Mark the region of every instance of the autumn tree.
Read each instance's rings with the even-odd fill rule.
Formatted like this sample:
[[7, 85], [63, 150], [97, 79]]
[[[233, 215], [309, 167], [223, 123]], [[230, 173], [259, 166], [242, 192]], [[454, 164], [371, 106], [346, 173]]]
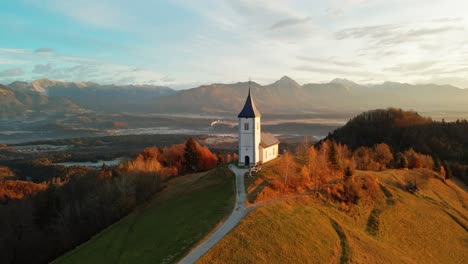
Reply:
[[103, 179], [107, 179], [112, 178], [113, 175], [112, 172], [104, 162], [100, 170], [97, 175], [97, 178], [101, 180]]
[[447, 178], [446, 170], [445, 170], [444, 166], [441, 165], [439, 168], [439, 172], [443, 180], [446, 180]]
[[392, 152], [387, 144], [383, 143], [379, 144], [374, 145], [374, 158], [375, 160], [378, 164], [380, 168], [378, 169], [382, 170], [384, 169], [393, 161], [394, 157]]
[[285, 187], [286, 186], [288, 186], [288, 181], [293, 171], [294, 162], [294, 158], [293, 157], [290, 153], [286, 151], [283, 155], [282, 159], [281, 160], [282, 166], [280, 167], [281, 169], [281, 174], [283, 178]]

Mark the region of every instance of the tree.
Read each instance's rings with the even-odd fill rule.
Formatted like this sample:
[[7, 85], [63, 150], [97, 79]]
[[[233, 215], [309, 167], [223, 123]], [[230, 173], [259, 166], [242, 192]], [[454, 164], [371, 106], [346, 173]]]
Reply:
[[444, 166], [440, 166], [439, 168], [439, 172], [443, 180], [446, 180], [447, 178], [446, 170], [445, 170]]
[[339, 168], [338, 152], [336, 143], [334, 141], [330, 141], [329, 144], [330, 148], [329, 159], [331, 165], [334, 170], [335, 168], [335, 170]]
[[402, 156], [401, 159], [400, 168], [408, 168], [409, 164], [408, 159], [404, 156]]
[[344, 174], [346, 177], [350, 177], [353, 176], [354, 173], [350, 166], [347, 166], [345, 169]]
[[200, 159], [200, 153], [198, 150], [199, 144], [191, 137], [186, 141], [185, 145], [184, 154], [185, 166], [185, 170], [188, 172], [197, 172], [199, 168], [197, 167], [199, 163]]
[[34, 219], [36, 224], [42, 229], [49, 225], [52, 221], [58, 217], [62, 209], [62, 205], [60, 197], [59, 198], [57, 187], [53, 184], [49, 184], [48, 188], [44, 191], [38, 194], [34, 202]]
[[99, 172], [97, 175], [97, 178], [101, 180], [106, 179], [112, 178], [112, 171], [110, 170], [109, 169], [105, 163], [103, 163]]
[[408, 161], [404, 155], [400, 152], [398, 153], [397, 153], [395, 161], [395, 167], [398, 168], [407, 168], [408, 166]]
[[390, 149], [390, 148], [387, 144], [383, 143], [379, 144], [374, 145], [374, 156], [375, 160], [380, 166], [379, 170], [382, 170], [386, 168], [394, 158], [393, 154]]
[[443, 167], [445, 168], [446, 172], [446, 177], [444, 178], [449, 179], [453, 177], [453, 175], [452, 170], [450, 166], [447, 162], [443, 162]]
[[437, 157], [435, 157], [433, 158], [434, 162], [434, 167], [437, 172], [441, 172], [442, 163], [441, 162], [439, 158]]
[[218, 166], [221, 166], [226, 163], [226, 160], [223, 154], [219, 151], [217, 154]]
[[288, 186], [288, 182], [291, 172], [293, 166], [294, 160], [292, 156], [289, 152], [286, 151], [283, 156], [282, 159], [281, 173], [284, 179], [284, 185], [287, 186]]

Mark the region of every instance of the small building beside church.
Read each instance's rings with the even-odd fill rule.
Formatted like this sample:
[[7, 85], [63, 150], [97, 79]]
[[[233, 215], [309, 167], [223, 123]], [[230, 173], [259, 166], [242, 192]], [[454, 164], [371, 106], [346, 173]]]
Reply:
[[238, 116], [239, 120], [239, 149], [238, 153], [239, 165], [252, 166], [260, 163], [265, 163], [278, 157], [278, 146], [280, 142], [273, 134], [261, 132], [261, 115], [256, 107], [249, 88], [249, 93], [244, 106]]

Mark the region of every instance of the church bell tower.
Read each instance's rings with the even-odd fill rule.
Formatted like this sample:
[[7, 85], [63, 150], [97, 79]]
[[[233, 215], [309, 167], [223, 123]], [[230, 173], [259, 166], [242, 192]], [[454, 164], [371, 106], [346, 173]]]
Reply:
[[260, 156], [259, 149], [261, 137], [261, 127], [260, 120], [261, 116], [254, 103], [251, 93], [250, 84], [250, 79], [249, 81], [249, 92], [244, 106], [238, 116], [239, 122], [239, 149], [238, 153], [239, 165], [243, 165], [248, 166], [255, 165], [260, 160]]

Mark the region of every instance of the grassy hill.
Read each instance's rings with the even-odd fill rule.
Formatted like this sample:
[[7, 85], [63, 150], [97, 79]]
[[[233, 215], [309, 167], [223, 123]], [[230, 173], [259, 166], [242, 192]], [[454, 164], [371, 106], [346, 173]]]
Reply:
[[235, 200], [234, 191], [234, 178], [231, 170], [221, 168], [208, 172], [183, 176], [170, 180], [166, 189], [157, 195], [151, 203], [144, 207], [139, 209], [99, 234], [83, 245], [54, 261], [53, 263], [173, 263], [185, 254], [208, 233], [226, 216], [231, 212]]
[[[271, 200], [253, 211], [230, 233], [205, 255], [198, 263], [366, 263], [462, 263], [466, 261], [468, 242], [467, 192], [451, 181], [443, 182], [438, 175], [427, 170], [389, 170], [381, 172], [357, 171], [353, 177], [374, 177], [378, 183], [378, 192], [373, 199], [359, 201], [356, 205], [346, 209], [341, 204], [335, 203], [325, 194], [316, 195], [312, 194], [292, 195]], [[417, 179], [419, 190], [413, 194], [406, 191], [404, 187], [408, 181]], [[262, 186], [254, 186], [256, 181], [251, 181], [251, 186], [247, 187], [252, 192], [262, 193]]]

